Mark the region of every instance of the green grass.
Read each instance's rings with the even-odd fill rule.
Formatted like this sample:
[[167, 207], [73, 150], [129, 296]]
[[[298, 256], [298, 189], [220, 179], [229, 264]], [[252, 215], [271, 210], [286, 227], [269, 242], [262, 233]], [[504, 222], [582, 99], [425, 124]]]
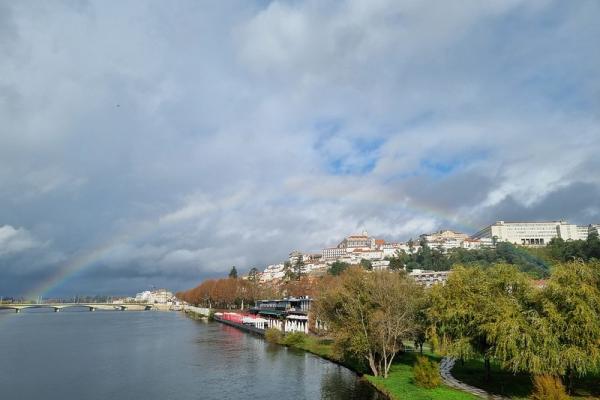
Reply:
[[[475, 400], [477, 397], [467, 393], [444, 386], [432, 389], [421, 388], [413, 382], [413, 365], [416, 361], [417, 353], [406, 353], [398, 355], [392, 366], [388, 378], [376, 377], [366, 374], [363, 376], [380, 391], [388, 395], [391, 399], [414, 400]], [[348, 367], [357, 372], [366, 373], [365, 366], [356, 360], [340, 360], [338, 355], [334, 352], [332, 340], [319, 338], [312, 336], [306, 336], [305, 340], [298, 345], [291, 346], [339, 363]], [[436, 361], [439, 361], [439, 357], [427, 355]]]
[[507, 371], [500, 369], [498, 365], [492, 363], [491, 370], [491, 379], [488, 383], [485, 379], [484, 365], [483, 360], [469, 360], [462, 363], [461, 361], [457, 361], [452, 371], [452, 375], [456, 378], [468, 384], [485, 390], [491, 393], [497, 394], [516, 399], [524, 399], [528, 397], [532, 390], [532, 382], [529, 374], [513, 374]]
[[[376, 377], [369, 375], [365, 376], [373, 385], [393, 399], [406, 400], [406, 399], [417, 400], [470, 400], [479, 399], [475, 396], [446, 386], [442, 386], [432, 389], [428, 389], [417, 386], [413, 381], [413, 365], [416, 361], [417, 354], [413, 353], [405, 353], [398, 356], [391, 368], [388, 378]], [[432, 358], [438, 360], [436, 357], [430, 356]]]
[[[502, 369], [496, 364], [492, 363], [491, 381], [485, 381], [485, 376], [483, 360], [468, 360], [464, 364], [458, 361], [452, 371], [454, 377], [472, 386], [478, 387], [495, 394], [499, 394], [514, 399], [528, 399], [533, 387], [530, 374], [514, 374], [508, 371]], [[574, 398], [600, 398], [600, 374], [592, 374], [584, 378], [576, 379], [574, 387]]]
[[333, 348], [333, 341], [326, 339], [320, 339], [316, 337], [307, 335], [304, 341], [297, 346], [294, 346], [298, 348], [328, 359], [336, 359], [334, 355]]
[[[334, 350], [332, 340], [307, 335], [302, 342], [288, 347], [300, 349], [344, 365], [357, 372], [365, 373], [364, 377], [379, 390], [388, 395], [391, 399], [412, 400], [475, 400], [479, 397], [445, 386], [441, 386], [434, 389], [421, 388], [413, 382], [413, 366], [416, 361], [417, 352], [411, 352], [399, 354], [391, 368], [388, 378], [376, 377], [368, 375], [364, 365], [355, 360], [341, 360]], [[486, 382], [484, 378], [485, 374], [482, 360], [469, 360], [463, 364], [458, 360], [452, 372], [456, 378], [470, 385], [481, 388], [492, 393], [499, 394], [515, 399], [528, 399], [533, 386], [529, 374], [515, 374], [502, 370], [498, 365], [492, 364], [492, 381]], [[575, 390], [575, 398], [600, 399], [600, 374], [597, 373], [576, 381]], [[425, 345], [425, 354], [432, 359], [439, 362], [440, 357], [432, 354]]]

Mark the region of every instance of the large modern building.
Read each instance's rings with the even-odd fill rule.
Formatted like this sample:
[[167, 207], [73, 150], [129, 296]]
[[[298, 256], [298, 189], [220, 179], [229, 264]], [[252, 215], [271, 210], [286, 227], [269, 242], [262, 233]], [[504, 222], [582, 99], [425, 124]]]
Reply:
[[533, 222], [513, 222], [497, 221], [497, 222], [483, 229], [471, 237], [474, 239], [481, 239], [486, 238], [491, 239], [497, 242], [507, 242], [520, 245], [529, 246], [545, 246], [554, 238], [561, 238], [565, 240], [586, 240], [589, 230], [589, 226], [580, 226], [563, 221]]

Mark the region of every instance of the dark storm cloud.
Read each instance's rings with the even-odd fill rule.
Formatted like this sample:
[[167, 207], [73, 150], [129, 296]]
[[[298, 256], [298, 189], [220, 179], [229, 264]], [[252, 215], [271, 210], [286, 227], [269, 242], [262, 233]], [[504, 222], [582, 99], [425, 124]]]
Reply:
[[490, 216], [490, 223], [500, 219], [519, 221], [532, 220], [551, 221], [564, 219], [576, 223], [585, 225], [600, 222], [600, 186], [596, 184], [574, 182], [564, 187], [556, 189], [537, 202], [528, 206], [522, 204], [512, 197], [507, 197], [501, 202], [487, 210], [486, 214]]
[[0, 8], [0, 223], [8, 239], [0, 243], [0, 293], [23, 294], [79, 258], [86, 260], [53, 294], [131, 292], [153, 285], [181, 289], [205, 277], [224, 275], [233, 264], [244, 269], [282, 260], [292, 248], [316, 251], [349, 233], [366, 229], [389, 240], [404, 239], [441, 227], [465, 229], [499, 219], [571, 219], [582, 224], [598, 218], [600, 127], [598, 110], [600, 56], [596, 50], [598, 3], [594, 1], [466, 1], [457, 6], [384, 0], [380, 1], [228, 2], [119, 2], [1, 3]]

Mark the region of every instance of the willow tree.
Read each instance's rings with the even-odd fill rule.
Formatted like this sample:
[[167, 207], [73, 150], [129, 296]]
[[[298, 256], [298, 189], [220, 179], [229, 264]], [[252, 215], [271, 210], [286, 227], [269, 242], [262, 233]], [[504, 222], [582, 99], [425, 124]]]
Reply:
[[490, 345], [490, 353], [504, 368], [513, 372], [527, 372], [537, 374], [546, 373], [555, 374], [558, 360], [551, 350], [556, 347], [556, 338], [553, 334], [551, 325], [539, 307], [539, 293], [534, 290], [531, 279], [528, 275], [517, 270], [515, 266], [499, 265], [487, 270], [486, 287], [490, 307], [481, 328], [486, 335], [486, 339]]
[[417, 313], [422, 295], [422, 288], [418, 286], [403, 273], [391, 272], [367, 272], [360, 268], [351, 268], [346, 271], [320, 295], [315, 305], [317, 317], [326, 323], [338, 346], [366, 361], [373, 375], [387, 377], [392, 363], [397, 353], [403, 349], [402, 340], [412, 338], [417, 328]]
[[555, 341], [553, 346], [545, 349], [547, 359], [555, 361], [555, 372], [566, 376], [571, 392], [574, 376], [582, 376], [600, 368], [600, 262], [594, 261], [589, 263], [577, 262], [562, 264], [555, 266], [548, 284], [541, 294], [541, 308], [544, 315], [551, 327], [551, 334]]
[[487, 379], [490, 375], [490, 361], [492, 344], [489, 340], [483, 326], [490, 322], [489, 318], [493, 307], [493, 299], [489, 296], [487, 272], [480, 268], [472, 268], [456, 267], [453, 271], [445, 285], [433, 287], [430, 292], [430, 306], [427, 311], [430, 322], [430, 338], [434, 344], [438, 344], [442, 353], [461, 359], [469, 359], [479, 356], [484, 358]]

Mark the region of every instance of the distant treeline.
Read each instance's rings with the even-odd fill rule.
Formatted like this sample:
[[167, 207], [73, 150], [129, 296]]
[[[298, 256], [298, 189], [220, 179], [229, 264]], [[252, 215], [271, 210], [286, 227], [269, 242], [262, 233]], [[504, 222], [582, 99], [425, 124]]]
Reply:
[[560, 238], [552, 239], [548, 245], [543, 249], [548, 257], [554, 260], [563, 262], [577, 260], [589, 261], [593, 259], [600, 259], [600, 239], [597, 232], [593, 231], [588, 237], [587, 240], [566, 241]]
[[[254, 304], [255, 300], [280, 298], [284, 296], [290, 296], [313, 295], [316, 287], [316, 280], [306, 276], [301, 276], [296, 279], [291, 279], [285, 280], [279, 284], [272, 284], [260, 283], [257, 278], [252, 276], [247, 279], [242, 279], [230, 275], [228, 278], [206, 280], [196, 287], [189, 290], [176, 293], [176, 297], [191, 304], [214, 308], [228, 309], [233, 308], [247, 307]], [[325, 280], [332, 279], [331, 275], [318, 279]]]

